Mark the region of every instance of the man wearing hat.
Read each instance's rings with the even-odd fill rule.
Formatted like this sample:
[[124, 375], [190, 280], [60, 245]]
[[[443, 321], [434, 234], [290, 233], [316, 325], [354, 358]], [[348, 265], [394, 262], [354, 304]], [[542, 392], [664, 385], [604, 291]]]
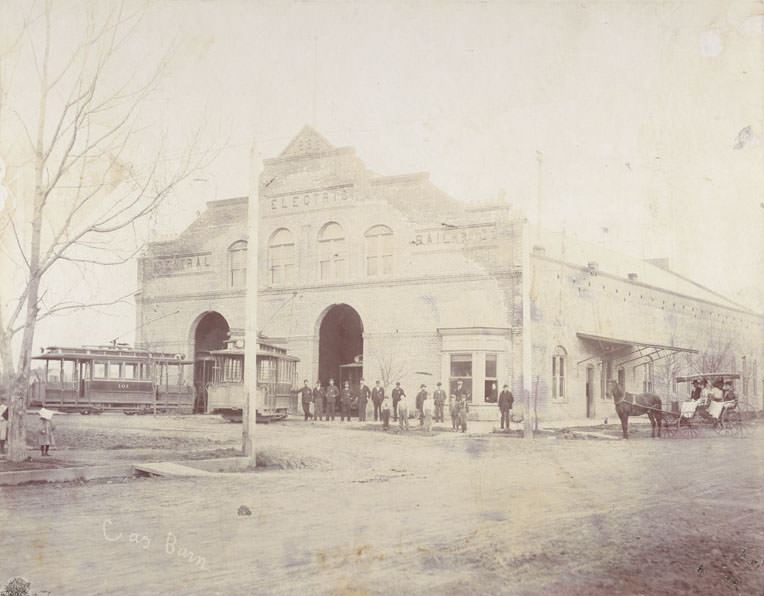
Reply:
[[437, 382], [437, 388], [433, 394], [435, 412], [434, 416], [435, 422], [444, 422], [444, 407], [447, 397], [446, 393], [441, 387], [441, 382]]
[[400, 383], [398, 380], [395, 387], [392, 391], [393, 416], [393, 419], [397, 421], [397, 406], [402, 394], [405, 395], [404, 390], [400, 387]]
[[381, 385], [379, 380], [377, 380], [375, 386], [372, 390], [371, 394], [371, 398], [374, 406], [374, 419], [375, 421], [379, 420], [381, 416], [381, 412], [380, 410], [382, 402], [385, 396], [384, 389]]
[[312, 391], [309, 385], [309, 381], [305, 378], [303, 388], [300, 390], [302, 405], [304, 413], [304, 420], [306, 421], [312, 416], [310, 410], [311, 404], [313, 400]]
[[424, 401], [427, 397], [426, 385], [421, 383], [420, 390], [416, 397], [415, 403], [418, 417], [419, 418], [420, 426], [423, 426], [424, 422], [423, 405]]
[[359, 421], [366, 421], [366, 405], [368, 400], [370, 396], [370, 389], [365, 383], [363, 377], [360, 381], [360, 384], [358, 392], [358, 411]]
[[353, 394], [350, 388], [348, 381], [345, 381], [344, 386], [342, 390], [340, 395], [341, 407], [341, 422], [345, 422], [345, 417], [349, 421], [351, 421], [351, 406], [353, 399]]
[[510, 426], [510, 413], [512, 409], [514, 398], [506, 383], [498, 399], [498, 404], [501, 414], [501, 428], [503, 431], [506, 423], [506, 429], [509, 430]]
[[323, 420], [325, 405], [325, 393], [321, 384], [320, 380], [317, 380], [314, 388], [312, 392], [314, 407], [314, 420]]
[[339, 394], [339, 390], [335, 384], [334, 386], [334, 379], [330, 377], [329, 384], [325, 391], [326, 401], [326, 419], [334, 421], [335, 417], [335, 410], [337, 405], [336, 401]]

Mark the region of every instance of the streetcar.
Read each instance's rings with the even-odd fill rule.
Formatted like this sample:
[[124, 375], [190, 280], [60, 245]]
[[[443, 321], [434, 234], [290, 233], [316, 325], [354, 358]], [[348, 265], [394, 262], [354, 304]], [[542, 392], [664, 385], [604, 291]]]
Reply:
[[193, 361], [185, 360], [181, 354], [147, 351], [116, 343], [109, 346], [85, 346], [78, 348], [53, 346], [45, 348], [32, 359], [44, 362], [44, 368], [33, 376], [30, 388], [29, 407], [43, 407], [64, 412], [78, 412], [82, 414], [95, 414], [104, 411], [122, 411], [127, 414], [144, 413], [193, 413], [194, 393], [191, 382]]
[[[289, 412], [295, 412], [297, 408], [297, 363], [299, 359], [288, 354], [286, 349], [269, 342], [259, 339], [257, 353], [257, 387], [256, 406], [257, 422], [267, 422], [286, 418]], [[246, 392], [244, 381], [244, 338], [233, 338], [226, 341], [224, 349], [208, 351], [212, 362], [212, 378], [206, 386], [207, 399], [206, 412], [220, 415], [232, 422], [241, 422], [243, 415], [243, 409]]]

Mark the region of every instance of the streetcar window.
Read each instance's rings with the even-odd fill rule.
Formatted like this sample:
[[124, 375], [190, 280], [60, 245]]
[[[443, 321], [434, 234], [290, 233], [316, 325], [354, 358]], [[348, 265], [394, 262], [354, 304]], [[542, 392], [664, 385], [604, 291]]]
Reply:
[[62, 370], [62, 381], [64, 382], [71, 383], [75, 381], [76, 371], [75, 366], [75, 362], [71, 360], [64, 360]]
[[102, 362], [93, 362], [93, 378], [102, 379], [106, 378], [106, 364]]
[[277, 368], [275, 360], [267, 357], [263, 357], [257, 360], [258, 369], [258, 373], [257, 377], [259, 382], [267, 383], [276, 381], [276, 374]]
[[241, 382], [242, 378], [242, 360], [238, 358], [231, 357], [223, 359], [222, 368], [222, 382]]
[[47, 368], [47, 381], [50, 383], [58, 383], [60, 380], [60, 374], [61, 360], [49, 360]]
[[175, 364], [170, 364], [167, 367], [166, 383], [170, 386], [178, 385], [180, 381], [180, 366]]
[[124, 371], [123, 371], [125, 379], [136, 379], [137, 365], [134, 363], [125, 363], [124, 366]]
[[116, 379], [121, 377], [121, 370], [122, 366], [121, 363], [113, 362], [108, 362], [108, 378], [112, 379]]

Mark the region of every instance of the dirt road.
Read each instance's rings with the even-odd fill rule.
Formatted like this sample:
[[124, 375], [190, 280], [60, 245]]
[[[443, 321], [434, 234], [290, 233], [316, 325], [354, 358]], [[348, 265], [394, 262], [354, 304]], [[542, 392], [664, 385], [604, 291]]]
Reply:
[[[290, 454], [310, 467], [211, 478], [143, 479], [82, 484], [27, 486], [1, 489], [0, 510], [3, 538], [0, 550], [0, 579], [23, 574], [36, 590], [59, 594], [488, 594], [764, 594], [764, 476], [763, 429], [755, 428], [742, 439], [711, 436], [689, 440], [596, 441], [473, 437], [451, 433], [393, 435], [339, 424], [318, 426], [299, 422], [258, 427], [260, 449]], [[236, 426], [219, 426], [212, 437], [223, 445], [237, 441]], [[190, 436], [182, 426], [161, 432]], [[253, 515], [238, 515], [241, 504], [251, 509]]]

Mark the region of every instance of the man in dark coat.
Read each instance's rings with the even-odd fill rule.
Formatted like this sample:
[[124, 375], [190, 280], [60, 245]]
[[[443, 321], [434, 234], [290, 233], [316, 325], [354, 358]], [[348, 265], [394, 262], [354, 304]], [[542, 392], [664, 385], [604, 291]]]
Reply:
[[444, 422], [444, 406], [447, 399], [446, 392], [441, 388], [441, 384], [439, 381], [437, 384], [437, 388], [434, 392], [433, 395], [435, 410], [435, 422]]
[[339, 389], [334, 384], [334, 379], [330, 377], [329, 385], [326, 389], [326, 405], [327, 403], [326, 414], [327, 420], [331, 419], [333, 422], [335, 418], [335, 412], [337, 404], [337, 399], [339, 395]]
[[381, 418], [381, 412], [380, 408], [385, 395], [384, 392], [384, 387], [382, 387], [379, 380], [377, 380], [375, 386], [371, 392], [371, 397], [374, 407], [374, 420], [377, 421]]
[[369, 387], [365, 383], [364, 379], [361, 379], [359, 388], [358, 393], [358, 411], [359, 421], [366, 421], [366, 405], [371, 393]]
[[423, 411], [423, 403], [427, 397], [427, 392], [425, 384], [420, 384], [420, 390], [415, 399], [415, 406], [417, 411], [417, 415], [421, 426], [423, 425], [424, 418]]
[[346, 381], [340, 395], [341, 407], [341, 422], [345, 422], [345, 417], [349, 421], [351, 421], [351, 417], [350, 412], [353, 399], [353, 393], [350, 388], [349, 383]]
[[398, 402], [400, 399], [401, 395], [405, 395], [404, 390], [400, 386], [400, 382], [396, 382], [396, 386], [392, 391], [393, 413], [393, 419], [397, 422], [397, 410]]
[[513, 395], [506, 384], [505, 384], [498, 400], [498, 404], [501, 414], [501, 428], [502, 430], [506, 427], [508, 431], [510, 427], [510, 412], [512, 409], [514, 399]]
[[322, 420], [325, 407], [325, 399], [326, 399], [324, 391], [319, 381], [317, 381], [313, 391], [314, 413], [314, 420]]
[[305, 379], [303, 388], [301, 388], [300, 392], [302, 401], [302, 405], [304, 413], [304, 420], [306, 421], [312, 416], [310, 411], [310, 407], [312, 400], [312, 391], [310, 387], [307, 379]]

